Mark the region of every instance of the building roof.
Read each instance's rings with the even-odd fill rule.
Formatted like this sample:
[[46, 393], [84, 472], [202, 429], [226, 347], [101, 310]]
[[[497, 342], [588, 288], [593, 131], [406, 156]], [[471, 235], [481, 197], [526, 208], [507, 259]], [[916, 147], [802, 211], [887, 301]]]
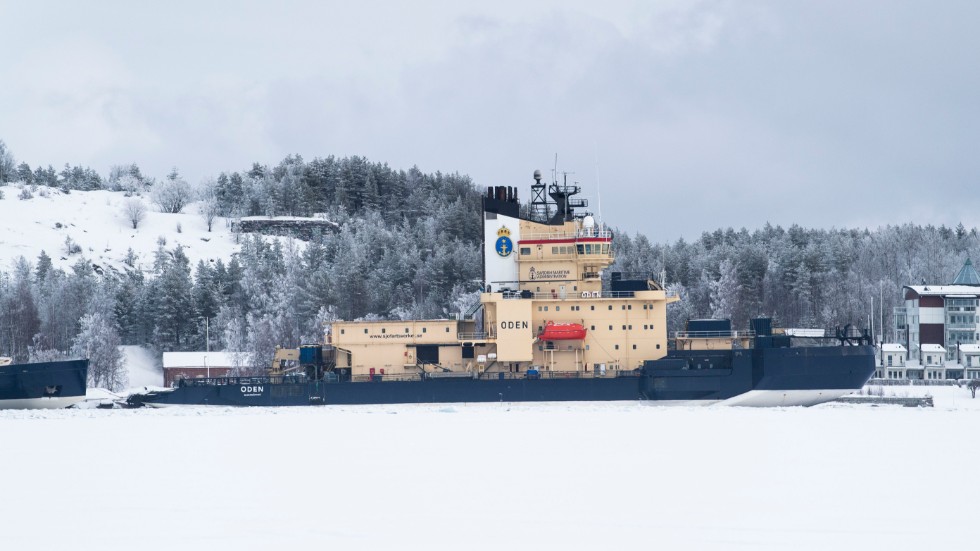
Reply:
[[952, 282], [953, 285], [957, 285], [980, 286], [980, 274], [973, 268], [971, 260], [967, 259], [964, 265]]
[[943, 346], [936, 344], [921, 344], [920, 350], [926, 352], [945, 352], [945, 348]]
[[191, 367], [233, 367], [243, 365], [249, 365], [249, 356], [247, 353], [225, 352], [165, 352], [163, 355], [163, 367], [168, 368]]
[[959, 347], [960, 351], [967, 353], [980, 353], [980, 344], [960, 344]]
[[940, 296], [961, 295], [961, 298], [974, 297], [980, 296], [980, 287], [967, 285], [918, 285], [914, 286], [904, 286], [922, 296]]
[[907, 352], [907, 349], [903, 345], [894, 343], [883, 343], [882, 346], [882, 352]]

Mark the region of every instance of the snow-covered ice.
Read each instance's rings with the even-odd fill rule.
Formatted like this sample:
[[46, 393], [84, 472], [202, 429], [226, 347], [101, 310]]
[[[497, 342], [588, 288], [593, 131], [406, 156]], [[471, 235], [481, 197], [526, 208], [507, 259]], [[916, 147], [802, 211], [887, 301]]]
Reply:
[[160, 410], [0, 411], [0, 471], [6, 475], [0, 502], [0, 548], [152, 549], [974, 549], [972, 466], [980, 460], [980, 442], [973, 439], [980, 421], [980, 399], [972, 400], [966, 388], [925, 387], [936, 399], [936, 408], [828, 404], [813, 408], [768, 409], [661, 407], [647, 403], [481, 404], [232, 409], [191, 407]]

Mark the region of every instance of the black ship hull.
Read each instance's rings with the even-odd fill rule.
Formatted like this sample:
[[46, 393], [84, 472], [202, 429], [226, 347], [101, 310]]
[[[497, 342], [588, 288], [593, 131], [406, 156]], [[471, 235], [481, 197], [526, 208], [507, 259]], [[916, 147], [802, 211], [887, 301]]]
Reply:
[[66, 361], [31, 363], [0, 366], [0, 409], [53, 409], [66, 407], [85, 399], [88, 364], [88, 360], [70, 360]]
[[233, 406], [276, 406], [426, 403], [650, 400], [654, 401], [755, 406], [806, 406], [828, 401], [861, 388], [874, 373], [874, 349], [870, 346], [841, 346], [682, 352], [673, 352], [667, 358], [648, 362], [640, 369], [604, 377], [581, 374], [543, 372], [537, 375], [517, 374], [484, 374], [482, 378], [438, 377], [431, 376], [412, 380], [387, 380], [377, 376], [369, 382], [340, 382], [314, 381], [296, 377], [219, 378], [183, 380], [177, 388], [131, 395], [128, 403], [133, 406], [206, 405]]

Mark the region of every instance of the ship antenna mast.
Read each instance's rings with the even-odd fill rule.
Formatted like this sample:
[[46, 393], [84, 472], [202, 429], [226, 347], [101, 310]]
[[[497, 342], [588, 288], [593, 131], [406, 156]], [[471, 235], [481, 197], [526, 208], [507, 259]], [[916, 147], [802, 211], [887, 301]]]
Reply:
[[597, 202], [597, 209], [599, 226], [601, 230], [602, 217], [601, 206], [601, 189], [599, 177], [599, 161], [598, 154], [597, 143], [594, 139], [595, 172]]

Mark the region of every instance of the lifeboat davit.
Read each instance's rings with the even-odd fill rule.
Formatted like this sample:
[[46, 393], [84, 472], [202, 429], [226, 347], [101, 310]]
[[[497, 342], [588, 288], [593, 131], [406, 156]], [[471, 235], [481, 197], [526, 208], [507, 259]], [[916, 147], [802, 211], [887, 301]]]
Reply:
[[538, 338], [543, 341], [570, 340], [583, 340], [586, 336], [586, 329], [582, 324], [574, 323], [557, 323], [548, 321], [543, 330], [539, 335]]

